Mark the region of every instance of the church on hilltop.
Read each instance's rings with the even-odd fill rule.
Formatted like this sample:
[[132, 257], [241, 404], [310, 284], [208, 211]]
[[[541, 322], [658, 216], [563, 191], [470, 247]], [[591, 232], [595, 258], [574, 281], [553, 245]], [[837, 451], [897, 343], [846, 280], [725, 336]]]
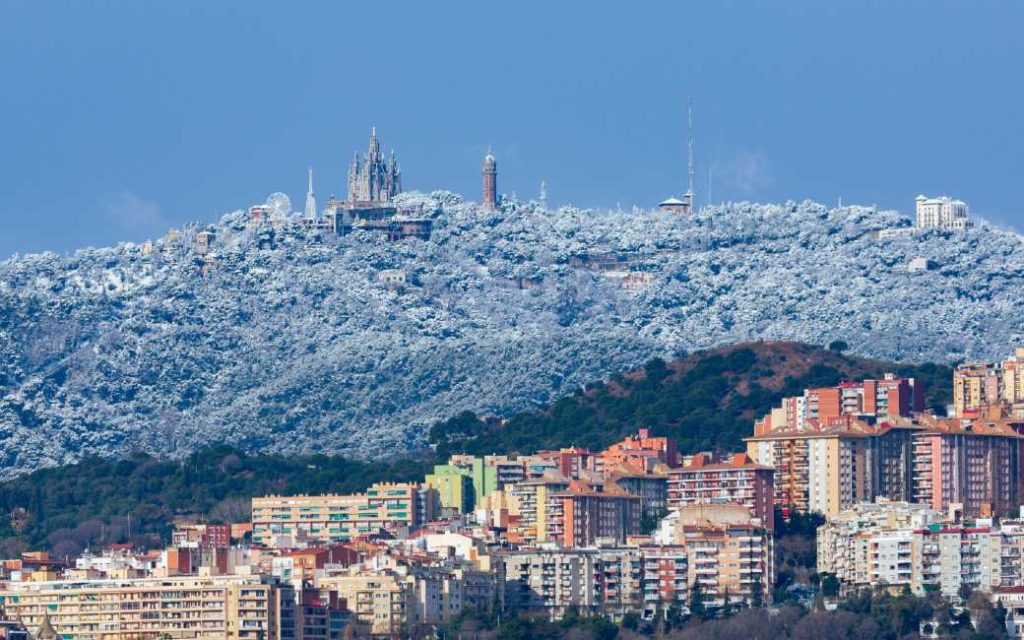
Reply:
[[384, 160], [374, 126], [372, 130], [366, 157], [361, 159], [357, 150], [348, 174], [348, 203], [365, 207], [379, 206], [389, 203], [397, 194], [401, 193], [401, 172], [392, 150], [387, 160]]
[[[394, 198], [402, 192], [401, 170], [392, 151], [385, 160], [375, 127], [371, 129], [370, 142], [364, 158], [356, 151], [348, 173], [348, 193], [344, 200], [330, 196], [323, 211], [318, 210], [313, 183], [313, 168], [308, 169], [308, 184], [305, 206], [301, 214], [293, 214], [290, 199], [283, 193], [272, 194], [265, 203], [250, 206], [249, 228], [263, 230], [277, 230], [291, 226], [299, 226], [310, 231], [343, 235], [359, 230], [385, 233], [389, 240], [399, 240], [412, 237], [426, 240], [431, 237], [433, 213], [424, 212], [422, 207], [399, 207]], [[273, 235], [266, 235], [260, 239], [261, 246], [274, 247]], [[212, 236], [202, 245], [202, 249], [208, 251]]]

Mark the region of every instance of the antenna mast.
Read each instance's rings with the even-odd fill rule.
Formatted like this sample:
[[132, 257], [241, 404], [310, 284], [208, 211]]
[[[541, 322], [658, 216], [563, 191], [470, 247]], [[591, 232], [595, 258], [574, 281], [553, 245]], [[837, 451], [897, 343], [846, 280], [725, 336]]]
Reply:
[[693, 192], [694, 169], [693, 152], [693, 135], [692, 112], [692, 98], [687, 100], [688, 120], [688, 185], [687, 192], [692, 198]]

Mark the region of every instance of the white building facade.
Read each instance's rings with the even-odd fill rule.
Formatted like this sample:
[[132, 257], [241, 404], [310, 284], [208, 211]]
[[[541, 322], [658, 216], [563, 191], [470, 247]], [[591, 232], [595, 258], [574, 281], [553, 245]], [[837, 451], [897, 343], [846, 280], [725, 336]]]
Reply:
[[929, 198], [920, 194], [915, 200], [916, 208], [916, 226], [921, 229], [934, 228], [953, 230], [962, 230], [974, 226], [969, 217], [969, 207], [964, 201], [943, 196], [935, 198]]

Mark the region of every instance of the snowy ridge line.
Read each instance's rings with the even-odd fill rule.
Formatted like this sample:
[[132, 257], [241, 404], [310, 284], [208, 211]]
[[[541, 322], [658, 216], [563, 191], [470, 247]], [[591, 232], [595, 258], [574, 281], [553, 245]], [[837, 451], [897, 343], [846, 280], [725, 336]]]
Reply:
[[[1024, 300], [1024, 246], [1016, 233], [984, 226], [963, 232], [877, 233], [910, 225], [898, 212], [853, 206], [831, 209], [811, 202], [770, 205], [738, 203], [712, 207], [686, 217], [668, 213], [593, 211], [511, 202], [490, 212], [447, 192], [400, 194], [395, 205], [437, 212], [431, 239], [389, 242], [380, 234], [362, 231], [339, 237], [292, 225], [251, 229], [244, 211], [232, 212], [208, 227], [189, 227], [169, 241], [23, 257], [0, 262], [0, 478], [78, 460], [87, 455], [116, 456], [137, 450], [177, 457], [204, 443], [226, 442], [252, 450], [294, 453], [314, 450], [372, 457], [422, 447], [429, 425], [464, 410], [500, 415], [550, 402], [594, 380], [638, 366], [650, 358], [757, 339], [825, 344], [841, 338], [855, 354], [891, 360], [949, 362], [964, 358], [997, 358], [1024, 341], [1019, 311]], [[200, 229], [214, 234], [208, 253], [195, 246]]]

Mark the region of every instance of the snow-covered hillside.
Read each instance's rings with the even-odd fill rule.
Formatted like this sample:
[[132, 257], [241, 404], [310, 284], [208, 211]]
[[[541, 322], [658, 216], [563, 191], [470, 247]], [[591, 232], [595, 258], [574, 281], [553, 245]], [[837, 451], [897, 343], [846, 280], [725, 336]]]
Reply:
[[[0, 477], [96, 455], [113, 456], [136, 450], [176, 456], [204, 443], [226, 441], [256, 450], [353, 452], [359, 455], [385, 455], [419, 446], [430, 423], [465, 409], [500, 415], [546, 401], [652, 357], [751, 339], [803, 341], [820, 344], [842, 338], [857, 354], [915, 361], [1002, 356], [1023, 339], [1024, 245], [1015, 233], [983, 228], [960, 234], [935, 231], [878, 238], [876, 231], [910, 225], [900, 214], [855, 207], [830, 210], [817, 204], [727, 205], [692, 216], [571, 210], [544, 212], [527, 203], [487, 213], [451, 194], [402, 194], [402, 204], [438, 209], [433, 238], [390, 243], [377, 233], [357, 232], [345, 237], [321, 236], [297, 226], [278, 231], [246, 229], [246, 215], [236, 211], [214, 225], [216, 264], [204, 277], [191, 232], [148, 253], [137, 246], [84, 250], [72, 256], [36, 255], [0, 262]], [[408, 283], [402, 288], [381, 281], [383, 270], [402, 270]], [[930, 269], [907, 269], [913, 259], [924, 258]], [[650, 274], [622, 279], [626, 271]]]

